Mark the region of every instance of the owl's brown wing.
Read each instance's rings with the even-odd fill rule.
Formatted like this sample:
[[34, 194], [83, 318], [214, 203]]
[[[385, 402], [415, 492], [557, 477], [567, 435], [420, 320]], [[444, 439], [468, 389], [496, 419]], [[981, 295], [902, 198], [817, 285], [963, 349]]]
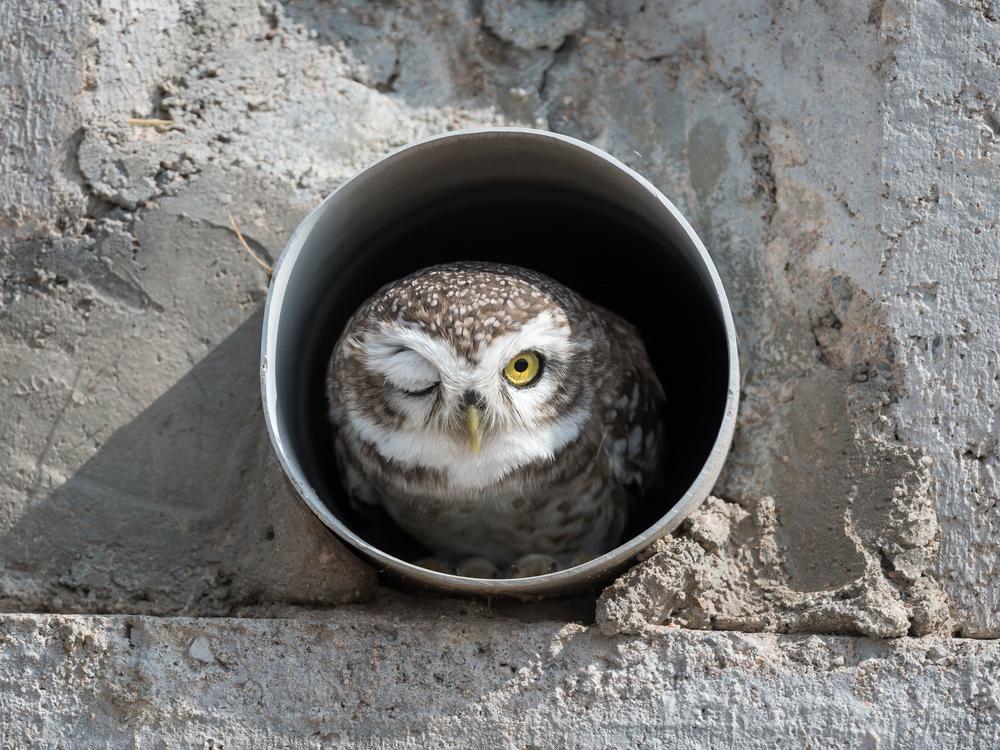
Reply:
[[650, 362], [644, 346], [636, 330], [628, 323], [613, 313], [604, 311], [606, 316], [611, 352], [611, 361], [620, 363], [617, 382], [608, 384], [604, 412], [605, 447], [612, 476], [621, 486], [626, 487], [632, 500], [648, 492], [656, 477], [664, 446], [662, 414], [665, 397], [663, 388]]
[[372, 479], [373, 463], [377, 465], [372, 447], [359, 439], [346, 424], [346, 411], [341, 396], [342, 392], [334, 375], [331, 362], [331, 369], [327, 381], [327, 397], [329, 409], [329, 416], [334, 432], [334, 451], [336, 463], [342, 486], [347, 492], [350, 509], [356, 512], [381, 505], [381, 498]]

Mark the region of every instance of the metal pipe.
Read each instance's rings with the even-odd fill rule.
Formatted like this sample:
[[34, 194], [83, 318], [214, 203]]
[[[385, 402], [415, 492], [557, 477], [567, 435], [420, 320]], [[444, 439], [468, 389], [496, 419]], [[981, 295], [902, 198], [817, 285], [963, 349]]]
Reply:
[[[384, 569], [415, 583], [451, 592], [522, 596], [562, 593], [596, 585], [622, 568], [650, 543], [676, 529], [709, 493], [721, 470], [733, 436], [739, 391], [737, 341], [731, 312], [719, 275], [703, 244], [679, 210], [646, 179], [595, 146], [561, 135], [519, 127], [451, 132], [406, 146], [370, 165], [329, 195], [295, 230], [275, 265], [264, 312], [261, 360], [263, 409], [271, 441], [283, 468], [304, 502], [336, 535]], [[352, 520], [334, 472], [320, 378], [339, 330], [354, 307], [384, 282], [436, 261], [476, 258], [478, 252], [494, 260], [567, 269], [609, 299], [634, 302], [642, 288], [647, 320], [633, 320], [644, 334], [661, 377], [676, 375], [675, 393], [667, 393], [677, 412], [672, 494], [649, 508], [649, 522], [616, 548], [589, 562], [550, 574], [520, 579], [475, 579], [428, 570], [401, 559], [398, 549], [375, 545], [372, 530], [363, 530]], [[579, 234], [598, 214], [605, 217], [601, 263], [629, 263], [618, 277], [620, 289], [609, 288], [607, 266], [591, 260], [577, 235], [573, 245], [563, 247], [562, 238]], [[497, 226], [507, 233], [503, 245], [488, 245]], [[493, 230], [481, 226], [484, 216], [499, 220]], [[545, 245], [533, 244], [536, 230], [544, 233]], [[704, 369], [685, 376], [680, 368]], [[541, 269], [573, 285], [549, 268]]]

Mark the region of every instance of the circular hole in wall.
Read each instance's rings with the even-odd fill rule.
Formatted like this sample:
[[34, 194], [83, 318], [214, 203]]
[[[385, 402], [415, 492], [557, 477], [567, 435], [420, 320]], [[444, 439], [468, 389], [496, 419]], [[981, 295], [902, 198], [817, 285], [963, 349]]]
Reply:
[[477, 167], [476, 158], [444, 160], [445, 176], [436, 180], [412, 167], [392, 170], [391, 158], [367, 171], [340, 200], [335, 194], [289, 243], [297, 252], [290, 269], [281, 261], [275, 279], [285, 273], [280, 311], [268, 310], [275, 329], [264, 336], [273, 338], [272, 432], [301, 493], [312, 493], [335, 518], [358, 537], [396, 560], [411, 562], [429, 553], [383, 514], [355, 513], [340, 485], [324, 388], [328, 360], [336, 340], [351, 314], [382, 285], [429, 265], [458, 260], [483, 260], [521, 265], [546, 273], [596, 303], [617, 312], [638, 328], [666, 393], [666, 456], [661, 466], [662, 488], [636, 508], [622, 537], [624, 543], [658, 523], [698, 480], [726, 425], [733, 375], [724, 301], [720, 299], [707, 268], [689, 244], [689, 228], [667, 231], [656, 225], [656, 204], [643, 204], [584, 170], [581, 179], [566, 179], [575, 167], [555, 158], [550, 166], [527, 148], [520, 169], [514, 156], [502, 150]]

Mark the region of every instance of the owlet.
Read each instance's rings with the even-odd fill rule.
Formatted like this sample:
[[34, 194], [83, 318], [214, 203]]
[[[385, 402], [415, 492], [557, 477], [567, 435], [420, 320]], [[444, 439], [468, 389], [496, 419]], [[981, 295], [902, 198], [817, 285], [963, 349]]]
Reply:
[[345, 486], [354, 503], [381, 505], [397, 524], [452, 567], [469, 557], [485, 558], [502, 570], [529, 556], [553, 561], [551, 570], [607, 551], [619, 543], [630, 508], [650, 489], [660, 455], [662, 390], [637, 332], [624, 320], [542, 274], [514, 266], [471, 262], [430, 267], [383, 287], [353, 315], [336, 344], [328, 367], [327, 392], [336, 434], [336, 454]]

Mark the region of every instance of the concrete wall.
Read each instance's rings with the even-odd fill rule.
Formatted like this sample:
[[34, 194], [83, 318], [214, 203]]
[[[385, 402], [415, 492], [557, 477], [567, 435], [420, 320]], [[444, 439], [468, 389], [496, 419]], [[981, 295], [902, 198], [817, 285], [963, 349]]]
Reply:
[[[0, 608], [5, 610], [170, 615], [262, 615], [283, 602], [330, 605], [374, 596], [374, 574], [316, 527], [277, 474], [263, 433], [255, 379], [259, 317], [267, 279], [234, 241], [231, 213], [259, 253], [272, 260], [301, 215], [356, 169], [394, 147], [433, 132], [474, 125], [517, 124], [547, 128], [594, 142], [652, 179], [684, 212], [706, 242], [732, 298], [746, 372], [737, 440], [715, 497], [689, 525], [587, 608], [601, 628], [581, 631], [602, 679], [624, 633], [643, 633], [664, 623], [704, 629], [862, 634], [1000, 637], [1000, 362], [997, 171], [1000, 148], [1000, 10], [990, 2], [848, 3], [464, 0], [374, 4], [365, 2], [197, 0], [28, 1], [0, 4], [0, 515]], [[810, 706], [833, 723], [875, 716], [840, 700], [865, 665], [845, 667], [838, 689], [781, 661], [761, 694], [786, 696], [774, 725], [789, 727]], [[722, 643], [797, 649], [795, 638], [679, 634], [655, 637], [645, 666], [658, 689], [675, 664]], [[966, 685], [995, 709], [994, 667], [961, 658], [912, 672], [927, 690]], [[906, 705], [971, 732], [966, 708], [928, 706], [923, 692], [889, 677], [876, 733], [901, 731], [894, 712]], [[10, 618], [19, 628], [69, 627], [108, 638], [121, 621]], [[819, 639], [846, 653], [872, 648], [891, 664], [923, 646]], [[502, 648], [522, 637], [480, 622], [474, 636]], [[664, 728], [673, 708], [662, 696], [645, 704], [651, 728]], [[743, 727], [743, 709], [718, 703], [717, 726]], [[514, 707], [529, 705], [528, 685], [514, 680], [505, 687]], [[101, 709], [109, 723], [93, 735], [112, 744], [124, 721]], [[560, 629], [551, 621], [531, 631], [526, 653]], [[989, 647], [942, 641], [941, 653], [989, 653]], [[168, 640], [190, 625], [141, 621]], [[212, 624], [254, 633], [304, 625]], [[128, 125], [133, 117], [171, 119], [169, 130]], [[882, 740], [842, 733], [826, 735], [851, 746]], [[464, 638], [446, 603], [439, 610], [457, 642]], [[31, 634], [13, 637], [12, 654], [34, 649]], [[611, 712], [598, 686], [581, 699]], [[699, 690], [704, 698], [729, 686], [709, 679]]]
[[346, 607], [324, 617], [262, 620], [13, 615], [0, 617], [0, 747], [277, 748], [598, 748], [621, 747], [664, 748], [993, 748], [1000, 742], [1000, 699], [996, 679], [1000, 648], [993, 642], [935, 638], [882, 641], [840, 637], [743, 634], [660, 629], [647, 637], [606, 637], [577, 623], [530, 623], [438, 603], [431, 610], [383, 602], [375, 610]]

